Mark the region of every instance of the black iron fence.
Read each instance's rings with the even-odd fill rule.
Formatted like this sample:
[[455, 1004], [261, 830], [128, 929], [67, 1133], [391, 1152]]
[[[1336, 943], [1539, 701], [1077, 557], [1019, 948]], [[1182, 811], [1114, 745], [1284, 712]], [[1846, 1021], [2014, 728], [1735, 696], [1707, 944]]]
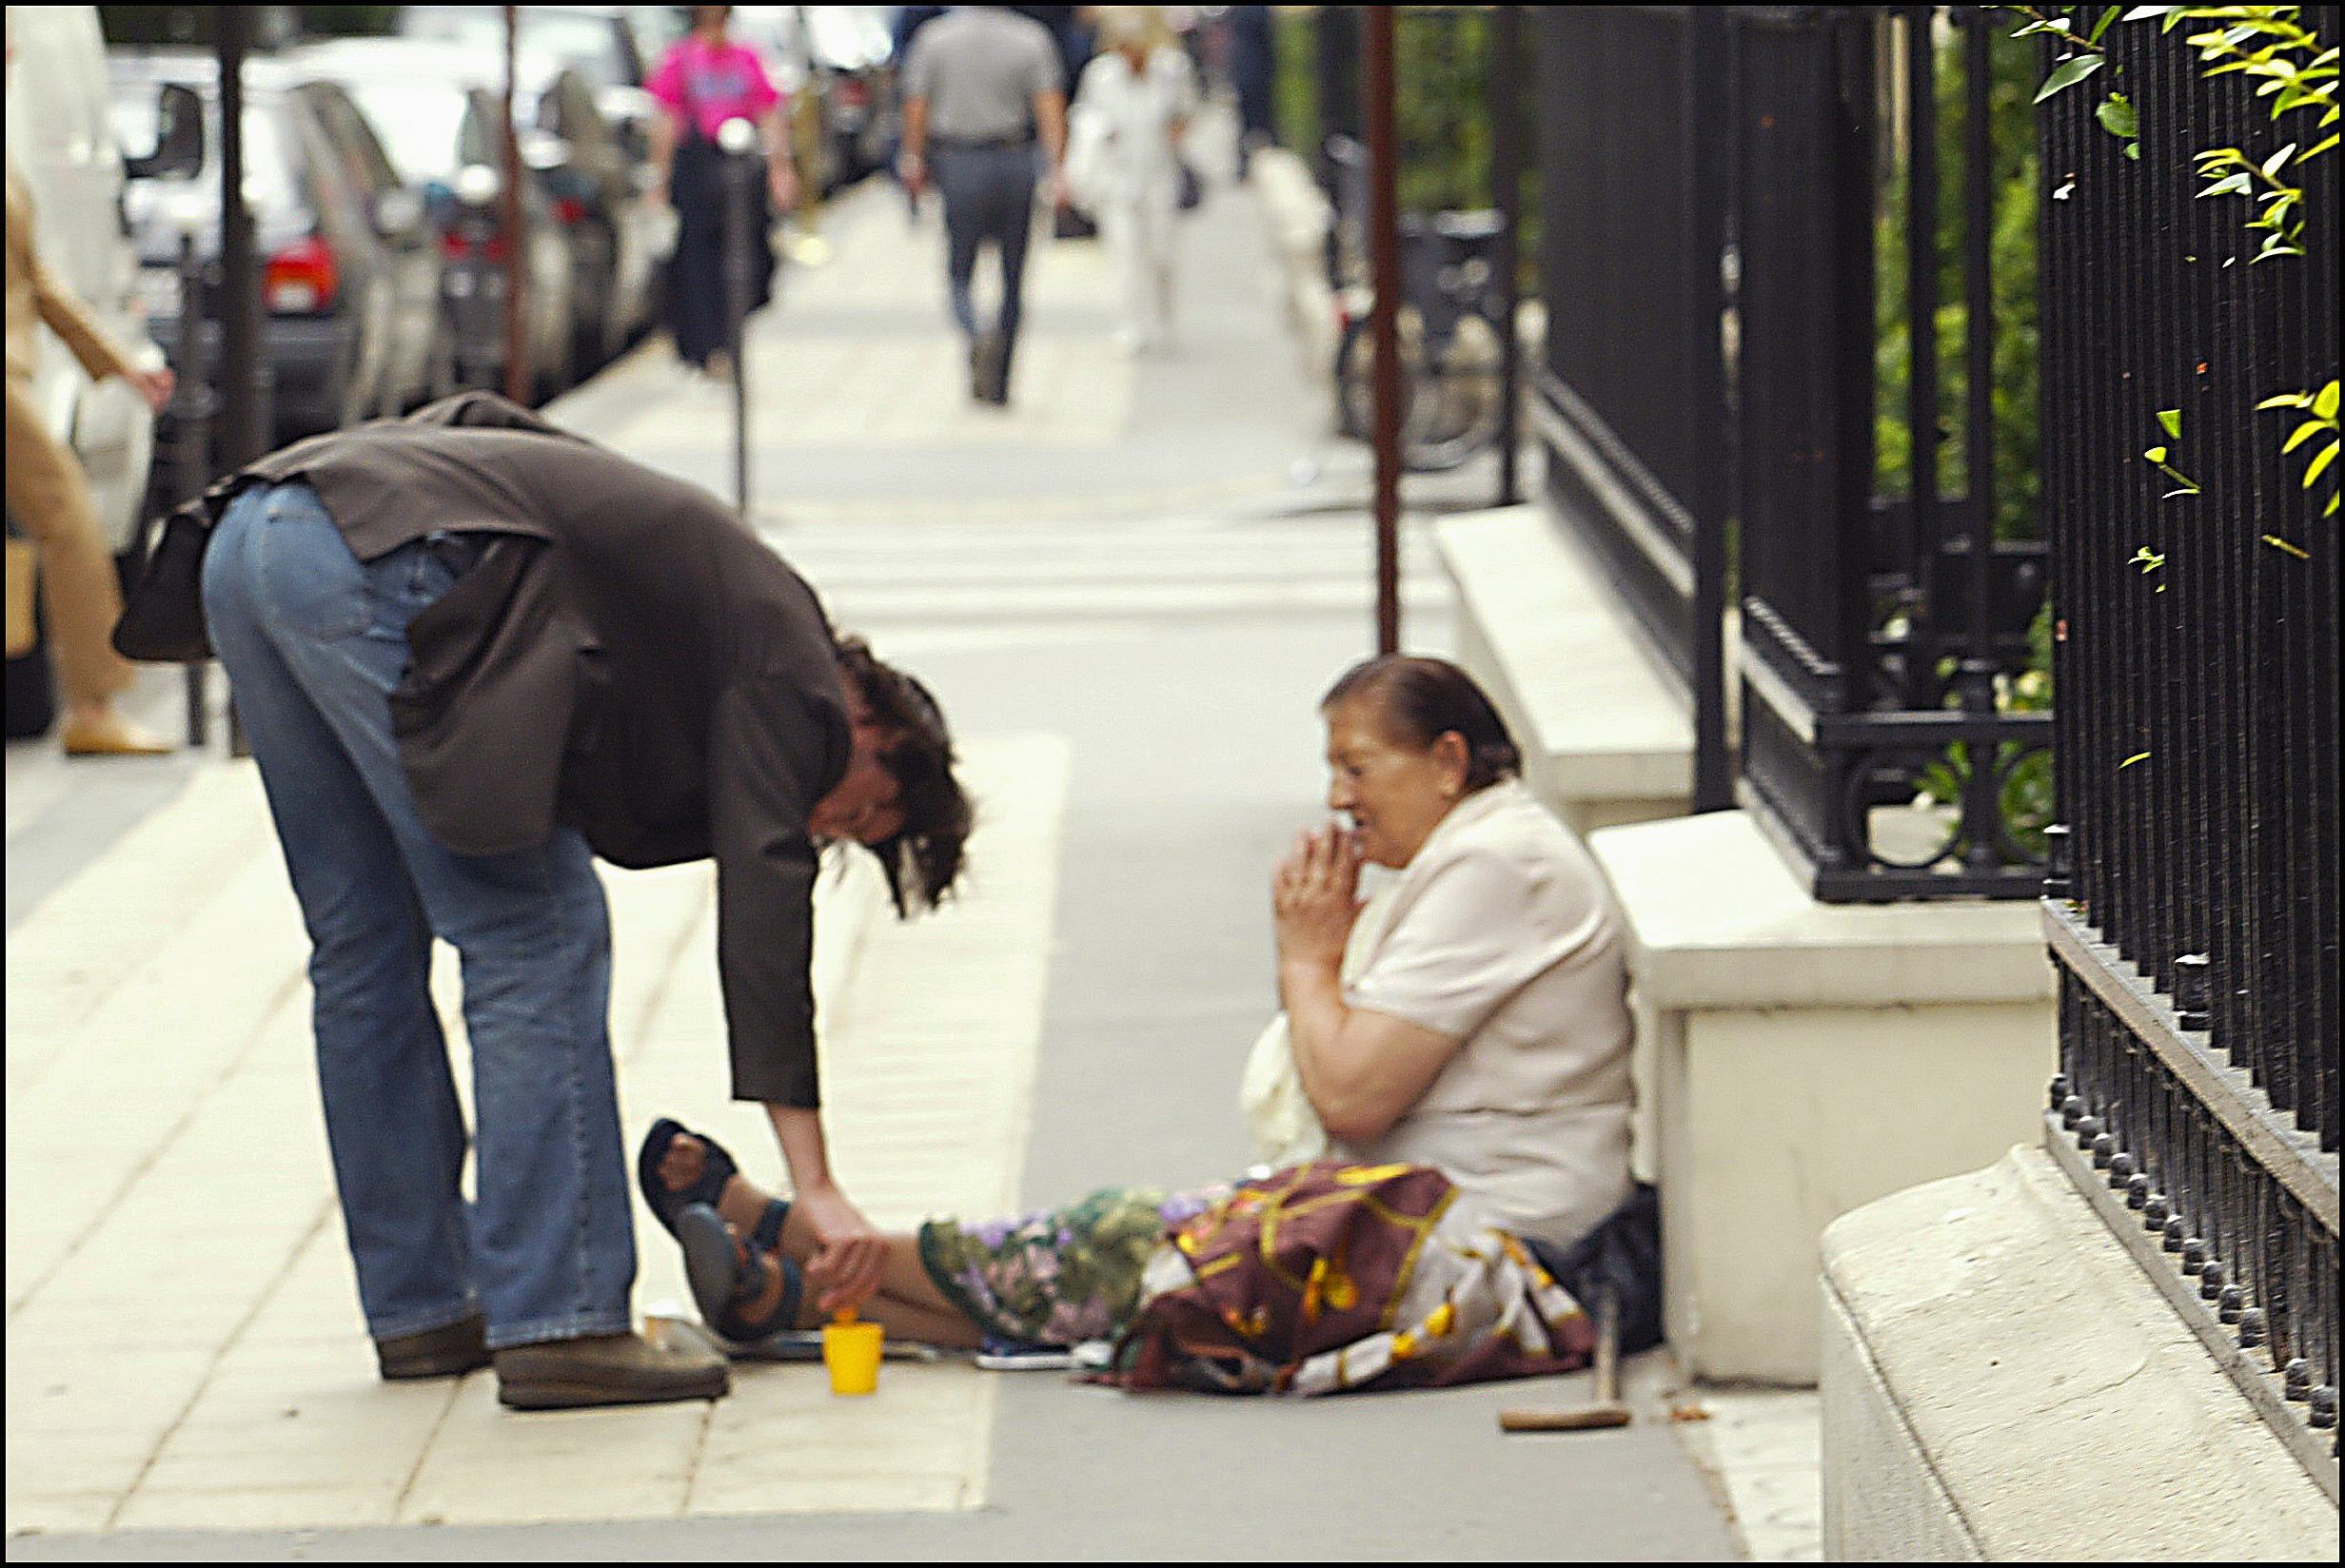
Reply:
[[1548, 451], [1547, 477], [1564, 515], [1578, 519], [1651, 642], [1691, 699], [1696, 720], [1695, 809], [1730, 805], [1723, 653], [1729, 465], [1721, 270], [1724, 255], [1725, 169], [1717, 153], [1727, 90], [1721, 9], [1683, 7], [1562, 7], [1537, 12], [1540, 201], [1548, 215], [1537, 254], [1548, 326], [1532, 415]]
[[[2108, 31], [2109, 68], [2139, 116], [2138, 160], [2096, 118], [2099, 93], [2071, 92], [2045, 106], [2042, 165], [2058, 197], [2043, 206], [2044, 506], [2052, 539], [2060, 806], [2074, 846], [2046, 892], [2046, 920], [2062, 975], [2062, 1078], [2053, 1086], [2054, 1146], [2335, 1498], [2337, 1339], [2338, 1060], [2338, 533], [2300, 480], [2309, 451], [2281, 452], [2290, 425], [2259, 402], [2334, 382], [2338, 373], [2336, 158], [2305, 167], [2305, 255], [2258, 261], [2245, 200], [2198, 199], [2194, 156], [2207, 147], [2242, 147], [2260, 159], [2292, 138], [2240, 75], [2208, 77], [2181, 33], [2131, 24]], [[2334, 45], [2339, 19], [2333, 6], [2303, 14]]]
[[[1599, 7], [1542, 11], [1542, 160], [1550, 225], [1541, 258], [1550, 327], [1538, 412], [1560, 511], [1595, 549], [1693, 702], [1699, 811], [1729, 804], [1720, 630], [1727, 602], [1740, 604], [1741, 791], [1828, 900], [2034, 892], [2050, 795], [2047, 715], [2014, 710], [2011, 683], [2027, 670], [2042, 588], [2041, 545], [1994, 537], [1994, 335], [1987, 243], [1994, 205], [1985, 16], [1972, 8]], [[1874, 439], [1880, 351], [1874, 283], [1885, 265], [1898, 269], [1905, 307], [1904, 495], [1884, 484]], [[1956, 377], [1939, 363], [1941, 304], [1961, 304], [1963, 406], [1950, 405]], [[1941, 429], [1951, 421], [1964, 437], [1960, 463], [1939, 461]], [[1941, 127], [1937, 101], [1945, 83], [1960, 82], [1958, 123]], [[1946, 179], [1961, 183], [1951, 220], [1938, 198]], [[1883, 225], [1899, 206], [1910, 216], [1902, 234]]]

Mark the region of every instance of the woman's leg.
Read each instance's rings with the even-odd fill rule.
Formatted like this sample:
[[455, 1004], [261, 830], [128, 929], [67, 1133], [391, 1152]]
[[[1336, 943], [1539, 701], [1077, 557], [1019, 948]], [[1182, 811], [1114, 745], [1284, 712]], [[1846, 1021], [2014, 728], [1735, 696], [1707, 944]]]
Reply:
[[[879, 1294], [861, 1309], [861, 1316], [880, 1323], [898, 1338], [952, 1346], [975, 1346], [983, 1334], [936, 1287], [920, 1260], [916, 1236], [890, 1235]], [[736, 1233], [746, 1235], [755, 1228], [776, 1197], [738, 1173], [727, 1181], [719, 1203], [719, 1212]], [[660, 1166], [660, 1178], [672, 1191], [681, 1191], [700, 1179], [706, 1148], [695, 1135], [681, 1131], [675, 1136]], [[816, 1240], [800, 1210], [793, 1208], [784, 1223], [780, 1236], [781, 1253], [802, 1266], [813, 1255]], [[779, 1300], [778, 1269], [769, 1273], [762, 1301], [743, 1310], [752, 1319]], [[824, 1320], [810, 1289], [800, 1303], [797, 1327], [816, 1327]]]

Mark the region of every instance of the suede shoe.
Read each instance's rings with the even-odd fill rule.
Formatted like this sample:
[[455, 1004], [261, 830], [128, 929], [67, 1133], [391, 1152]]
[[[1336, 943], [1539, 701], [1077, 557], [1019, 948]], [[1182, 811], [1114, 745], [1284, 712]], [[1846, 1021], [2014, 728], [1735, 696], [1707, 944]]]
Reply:
[[386, 1381], [403, 1381], [462, 1375], [492, 1363], [484, 1340], [484, 1320], [477, 1314], [443, 1327], [375, 1341], [381, 1377]]
[[721, 1398], [729, 1388], [726, 1358], [713, 1350], [656, 1345], [632, 1332], [549, 1342], [500, 1349], [494, 1355], [501, 1403], [519, 1409], [550, 1409]]

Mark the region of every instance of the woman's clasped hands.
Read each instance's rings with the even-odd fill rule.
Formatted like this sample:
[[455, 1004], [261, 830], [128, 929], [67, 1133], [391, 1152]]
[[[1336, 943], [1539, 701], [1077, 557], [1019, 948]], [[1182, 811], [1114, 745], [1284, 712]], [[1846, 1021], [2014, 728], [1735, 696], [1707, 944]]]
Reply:
[[1276, 941], [1280, 962], [1338, 968], [1359, 909], [1358, 884], [1362, 860], [1355, 833], [1330, 822], [1302, 833], [1272, 876], [1272, 896]]

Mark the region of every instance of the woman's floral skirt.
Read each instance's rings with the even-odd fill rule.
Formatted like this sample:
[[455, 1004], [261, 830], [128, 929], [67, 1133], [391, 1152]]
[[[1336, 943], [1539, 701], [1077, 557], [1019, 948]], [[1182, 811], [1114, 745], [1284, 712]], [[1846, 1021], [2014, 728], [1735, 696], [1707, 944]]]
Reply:
[[1237, 1184], [1178, 1194], [1147, 1187], [1105, 1189], [1071, 1205], [979, 1225], [933, 1221], [919, 1234], [921, 1260], [943, 1293], [990, 1335], [1059, 1346], [1101, 1339], [1118, 1342], [1112, 1381], [1133, 1388], [1184, 1387], [1213, 1392], [1321, 1394], [1369, 1387], [1433, 1386], [1566, 1371], [1586, 1364], [1596, 1338], [1589, 1317], [1516, 1238], [1488, 1224], [1441, 1171], [1424, 1166], [1359, 1166], [1322, 1160]]
[[1146, 1263], [1172, 1228], [1207, 1209], [1230, 1189], [1220, 1186], [1184, 1194], [1137, 1186], [1103, 1189], [1069, 1205], [969, 1225], [948, 1219], [924, 1224], [918, 1237], [921, 1261], [938, 1289], [984, 1332], [1006, 1340], [1066, 1346], [1120, 1336], [1135, 1310]]

